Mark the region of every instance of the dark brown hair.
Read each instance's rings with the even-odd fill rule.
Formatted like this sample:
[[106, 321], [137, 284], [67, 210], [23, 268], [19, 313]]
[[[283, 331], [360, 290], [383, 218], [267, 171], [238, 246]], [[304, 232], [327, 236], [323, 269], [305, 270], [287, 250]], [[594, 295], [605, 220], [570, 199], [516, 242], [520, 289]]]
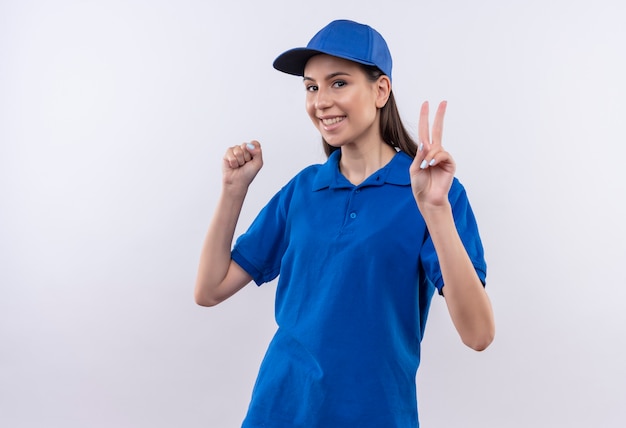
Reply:
[[[412, 157], [415, 157], [417, 150], [417, 145], [404, 126], [401, 119], [394, 97], [393, 91], [391, 91], [387, 103], [380, 110], [380, 133], [385, 143], [406, 153]], [[370, 81], [374, 82], [384, 73], [375, 66], [367, 66], [363, 65], [362, 68]], [[340, 148], [330, 145], [322, 138], [324, 150], [327, 156]]]

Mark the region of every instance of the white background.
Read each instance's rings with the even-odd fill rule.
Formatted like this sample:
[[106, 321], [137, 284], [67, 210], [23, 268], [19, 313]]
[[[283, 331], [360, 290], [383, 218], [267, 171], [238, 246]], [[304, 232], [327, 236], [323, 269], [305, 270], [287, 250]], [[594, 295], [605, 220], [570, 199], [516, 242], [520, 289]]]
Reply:
[[324, 160], [318, 136], [305, 113], [301, 79], [274, 71], [270, 63], [281, 51], [305, 44], [316, 31], [334, 18], [347, 18], [371, 24], [386, 37], [394, 56], [394, 88], [406, 125], [415, 132], [420, 102], [449, 100], [443, 142], [458, 161], [458, 176], [466, 186], [480, 225], [489, 263], [488, 288], [497, 316], [497, 336], [490, 349], [478, 354], [464, 347], [454, 332], [442, 298], [435, 297], [423, 347], [423, 357], [418, 379], [421, 422], [423, 427], [622, 427], [626, 416], [626, 298], [625, 163], [626, 125], [626, 6], [622, 0], [452, 1], [226, 1], [77, 1], [0, 0], [0, 427], [237, 427], [243, 418], [261, 358], [273, 331], [273, 285], [250, 286], [217, 308], [200, 308], [193, 303], [192, 292], [201, 243], [219, 193], [221, 157], [227, 146], [258, 138], [264, 146], [265, 166], [252, 187], [240, 223], [240, 233], [274, 192], [302, 167]]

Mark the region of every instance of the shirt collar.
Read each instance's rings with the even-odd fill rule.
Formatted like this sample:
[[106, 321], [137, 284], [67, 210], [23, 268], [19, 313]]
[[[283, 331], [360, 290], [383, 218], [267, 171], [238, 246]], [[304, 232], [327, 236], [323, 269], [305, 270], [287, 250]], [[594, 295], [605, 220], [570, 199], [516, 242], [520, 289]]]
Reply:
[[410, 178], [409, 169], [413, 159], [404, 152], [398, 152], [388, 164], [370, 176], [362, 183], [358, 186], [355, 186], [346, 179], [341, 173], [339, 169], [339, 162], [341, 155], [341, 150], [335, 150], [329, 157], [327, 161], [319, 169], [313, 183], [313, 191], [318, 191], [327, 188], [333, 189], [372, 186], [379, 186], [385, 183], [397, 185], [410, 185]]

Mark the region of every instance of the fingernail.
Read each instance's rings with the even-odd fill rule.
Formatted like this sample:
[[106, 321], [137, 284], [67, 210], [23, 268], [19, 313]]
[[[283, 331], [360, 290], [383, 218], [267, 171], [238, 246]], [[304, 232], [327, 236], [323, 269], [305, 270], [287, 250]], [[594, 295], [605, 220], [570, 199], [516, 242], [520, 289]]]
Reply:
[[251, 143], [247, 143], [247, 145], [246, 145], [249, 150], [252, 150], [256, 147]]
[[435, 163], [435, 159], [433, 158], [429, 163], [430, 166], [433, 166]]
[[422, 142], [420, 142], [418, 147], [418, 151], [420, 152], [424, 150], [423, 149], [424, 146]]
[[420, 167], [420, 169], [425, 169], [428, 165], [427, 161], [425, 159], [421, 162]]

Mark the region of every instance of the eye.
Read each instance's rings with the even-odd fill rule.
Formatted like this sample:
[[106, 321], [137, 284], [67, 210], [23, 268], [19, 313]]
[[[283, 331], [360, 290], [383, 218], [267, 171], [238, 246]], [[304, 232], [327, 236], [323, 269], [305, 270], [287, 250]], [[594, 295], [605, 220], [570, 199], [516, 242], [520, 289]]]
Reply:
[[347, 85], [347, 82], [343, 80], [338, 80], [334, 82], [333, 82], [332, 86], [335, 88], [339, 88], [344, 86]]
[[306, 85], [305, 89], [309, 92], [313, 92], [318, 90], [318, 86], [316, 85]]

